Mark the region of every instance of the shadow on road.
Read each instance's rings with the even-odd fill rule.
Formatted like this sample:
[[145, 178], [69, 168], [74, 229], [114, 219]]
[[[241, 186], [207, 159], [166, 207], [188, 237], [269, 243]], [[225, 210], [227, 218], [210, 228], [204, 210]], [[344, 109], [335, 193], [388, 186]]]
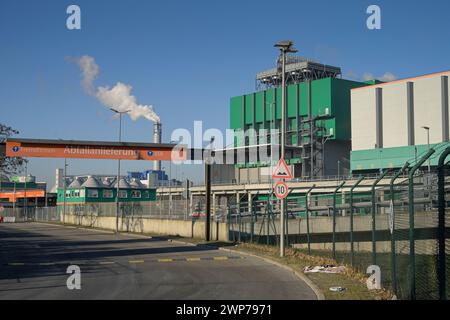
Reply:
[[[62, 227], [51, 227], [26, 224], [11, 226], [0, 226], [0, 279], [11, 279], [54, 276], [65, 273], [65, 268], [72, 262], [89, 261], [93, 262], [104, 261], [113, 261], [118, 258], [136, 259], [136, 257], [168, 253], [192, 253], [213, 250], [217, 248], [201, 245], [197, 246], [177, 245], [166, 242], [167, 238], [163, 237], [153, 238], [131, 239], [123, 235], [87, 232], [79, 229], [66, 229]], [[91, 265], [87, 271], [84, 267], [84, 272], [94, 272], [99, 269], [98, 264], [95, 269]], [[11, 263], [23, 263], [26, 265], [8, 265]], [[39, 263], [51, 263], [52, 265], [39, 265]], [[152, 257], [142, 257], [148, 260]]]

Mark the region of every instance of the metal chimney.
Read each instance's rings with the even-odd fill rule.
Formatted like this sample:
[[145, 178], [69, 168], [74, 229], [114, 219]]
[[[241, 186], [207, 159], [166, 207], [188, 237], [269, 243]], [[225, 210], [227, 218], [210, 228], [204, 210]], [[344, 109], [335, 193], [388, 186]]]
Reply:
[[[153, 141], [155, 143], [161, 143], [162, 130], [161, 129], [161, 123], [159, 122], [154, 122]], [[153, 170], [158, 171], [160, 170], [161, 166], [161, 161], [155, 160], [153, 163]]]

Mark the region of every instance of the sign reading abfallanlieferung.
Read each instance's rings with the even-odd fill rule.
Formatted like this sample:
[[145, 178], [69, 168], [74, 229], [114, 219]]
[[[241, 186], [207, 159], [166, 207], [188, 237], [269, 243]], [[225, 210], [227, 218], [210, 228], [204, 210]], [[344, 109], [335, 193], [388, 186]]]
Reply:
[[186, 148], [182, 147], [167, 146], [158, 144], [151, 145], [127, 143], [120, 144], [108, 143], [89, 143], [66, 141], [55, 141], [55, 143], [43, 142], [44, 143], [36, 142], [15, 140], [6, 142], [6, 156], [11, 157], [34, 157], [57, 158], [71, 158], [94, 159], [147, 160], [180, 161], [186, 159]]

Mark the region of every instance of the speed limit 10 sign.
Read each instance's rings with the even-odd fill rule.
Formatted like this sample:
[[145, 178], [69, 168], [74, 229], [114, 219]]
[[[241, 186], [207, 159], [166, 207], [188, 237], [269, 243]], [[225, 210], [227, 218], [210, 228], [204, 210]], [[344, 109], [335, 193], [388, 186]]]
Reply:
[[277, 182], [274, 188], [274, 190], [275, 194], [278, 199], [283, 199], [287, 197], [288, 193], [288, 187], [286, 183], [281, 181]]

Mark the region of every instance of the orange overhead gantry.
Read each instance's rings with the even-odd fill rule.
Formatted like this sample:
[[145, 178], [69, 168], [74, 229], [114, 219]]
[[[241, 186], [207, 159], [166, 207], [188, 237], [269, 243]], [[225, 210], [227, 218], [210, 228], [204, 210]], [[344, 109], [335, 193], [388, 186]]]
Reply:
[[10, 138], [6, 142], [6, 147], [5, 154], [9, 157], [33, 157], [56, 158], [104, 159], [123, 160], [138, 160], [181, 161], [186, 160], [187, 154], [186, 146], [180, 145], [168, 144], [122, 142], [90, 141], [62, 140], [28, 139]]

